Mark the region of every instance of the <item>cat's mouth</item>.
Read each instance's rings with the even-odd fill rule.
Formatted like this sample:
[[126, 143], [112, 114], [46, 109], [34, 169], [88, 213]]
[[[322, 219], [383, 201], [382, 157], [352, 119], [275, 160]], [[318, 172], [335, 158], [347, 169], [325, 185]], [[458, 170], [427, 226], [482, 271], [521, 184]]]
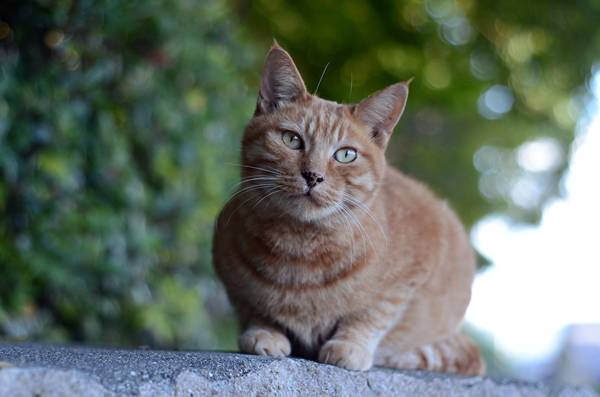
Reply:
[[311, 202], [318, 206], [323, 206], [323, 203], [319, 202], [314, 196], [315, 195], [311, 194], [311, 190], [309, 190], [305, 193], [293, 195], [288, 196], [288, 198], [293, 199], [299, 199], [297, 198], [303, 199], [307, 199]]

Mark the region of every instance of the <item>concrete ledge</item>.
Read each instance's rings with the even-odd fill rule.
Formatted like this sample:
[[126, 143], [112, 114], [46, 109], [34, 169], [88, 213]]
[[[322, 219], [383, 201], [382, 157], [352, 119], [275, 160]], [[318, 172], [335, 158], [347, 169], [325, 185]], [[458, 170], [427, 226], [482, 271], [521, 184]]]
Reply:
[[379, 368], [363, 373], [349, 371], [300, 359], [270, 358], [228, 353], [99, 349], [68, 345], [64, 346], [37, 344], [16, 344], [0, 343], [0, 397], [42, 397], [75, 396], [105, 397], [122, 396], [178, 396], [193, 397], [209, 395], [230, 396], [422, 396], [547, 396], [565, 397], [572, 396], [596, 397], [595, 393], [588, 388], [542, 383], [534, 383], [486, 377], [463, 377], [414, 371], [399, 371]]

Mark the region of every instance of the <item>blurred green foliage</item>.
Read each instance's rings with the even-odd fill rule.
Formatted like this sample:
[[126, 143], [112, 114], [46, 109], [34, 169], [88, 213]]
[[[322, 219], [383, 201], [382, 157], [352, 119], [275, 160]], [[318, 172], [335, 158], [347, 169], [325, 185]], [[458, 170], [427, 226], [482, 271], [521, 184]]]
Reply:
[[211, 273], [210, 244], [214, 219], [225, 198], [227, 187], [236, 181], [238, 170], [222, 163], [238, 163], [240, 135], [255, 103], [255, 89], [250, 93], [244, 83], [244, 72], [256, 63], [253, 46], [244, 45], [223, 3], [216, 1], [17, 1], [3, 1], [0, 7], [4, 35], [0, 49], [0, 324], [4, 337], [23, 336], [55, 340], [71, 339], [114, 344], [145, 344], [185, 347], [223, 347], [215, 337], [220, 317], [209, 315], [210, 308], [223, 312]]
[[[178, 348], [235, 348], [235, 327], [223, 292], [212, 275], [210, 249], [213, 221], [239, 171], [226, 163], [238, 163], [240, 133], [254, 110], [262, 62], [274, 37], [292, 54], [310, 90], [314, 90], [326, 64], [331, 63], [318, 91], [325, 98], [352, 104], [390, 84], [414, 77], [408, 106], [387, 152], [392, 164], [433, 186], [442, 197], [447, 197], [469, 226], [488, 213], [505, 210], [516, 220], [535, 221], [545, 201], [557, 194], [575, 124], [589, 95], [585, 88], [600, 42], [597, 26], [600, 6], [597, 1], [530, 1], [420, 0], [368, 2], [364, 0], [255, 1], [183, 0], [3, 0], [0, 4], [0, 336]], [[534, 163], [536, 151], [546, 154], [546, 164]]]

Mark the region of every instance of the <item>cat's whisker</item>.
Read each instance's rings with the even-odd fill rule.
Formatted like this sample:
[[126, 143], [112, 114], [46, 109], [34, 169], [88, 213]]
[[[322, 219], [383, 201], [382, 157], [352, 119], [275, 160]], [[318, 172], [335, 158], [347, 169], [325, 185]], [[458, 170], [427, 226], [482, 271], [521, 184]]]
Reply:
[[[351, 195], [345, 191], [344, 196], [349, 202], [355, 205], [360, 209], [364, 211], [378, 226], [384, 238], [385, 242], [386, 252], [387, 250], [388, 242], [386, 234], [381, 224], [375, 215], [367, 206]], [[369, 219], [367, 218], [372, 228], [373, 228]]]
[[[380, 269], [380, 264], [378, 258], [377, 251], [369, 235], [362, 225], [360, 221], [356, 216], [354, 213], [350, 212], [350, 214], [352, 218], [354, 218], [358, 226], [359, 226], [359, 230], [361, 230], [361, 235], [364, 231], [363, 240], [363, 244], [364, 242], [364, 235], [367, 235], [366, 236], [369, 241], [375, 255], [376, 260], [378, 268], [379, 271]], [[345, 206], [349, 212], [350, 210], [348, 207], [343, 204], [341, 205]], [[366, 253], [366, 243], [365, 245], [365, 255]]]
[[[230, 197], [227, 200], [222, 206], [219, 211], [217, 216], [217, 220], [219, 219], [220, 215], [222, 211], [229, 202], [237, 196], [245, 192], [263, 187], [271, 187], [275, 186], [274, 184], [270, 183], [266, 184], [253, 185], [248, 187], [246, 187], [241, 189], [235, 193]], [[218, 229], [219, 224], [218, 221], [217, 221], [215, 225], [216, 232], [218, 235], [219, 231], [219, 227]]]
[[367, 252], [365, 235], [365, 231], [360, 222], [356, 217], [351, 211], [349, 207], [342, 203], [339, 204], [344, 208], [344, 211], [350, 218], [352, 220], [356, 223], [359, 229], [358, 229], [363, 239], [363, 247], [365, 255], [366, 257]]
[[[265, 206], [265, 210], [267, 208], [272, 201], [271, 200], [270, 198]], [[269, 195], [276, 193], [284, 191], [281, 188], [279, 189], [274, 192], [268, 195], [271, 196]], [[281, 198], [280, 199], [281, 201]]]
[[242, 179], [228, 189], [227, 193], [229, 193], [234, 189], [239, 186], [245, 183], [250, 182], [265, 180], [271, 180], [275, 181], [280, 179], [278, 177], [264, 176], [250, 176], [252, 177], [247, 177]]
[[273, 167], [265, 165], [262, 166], [272, 171], [279, 174], [284, 174], [283, 172]]
[[336, 203], [336, 208], [340, 211], [336, 212], [341, 215], [341, 218], [344, 222], [344, 226], [350, 237], [352, 244], [351, 259], [350, 268], [352, 268], [354, 260], [354, 256], [356, 255], [356, 247], [353, 230], [346, 214], [345, 215], [345, 211], [339, 203]]
[[237, 207], [235, 209], [230, 215], [227, 221], [225, 226], [227, 226], [232, 217], [239, 208], [245, 204], [245, 203], [258, 196], [260, 196], [261, 193], [260, 192], [257, 194], [252, 196], [243, 202]]
[[232, 163], [224, 163], [225, 165], [229, 165], [247, 168], [255, 169], [260, 170], [271, 173], [281, 175], [283, 175], [283, 173], [279, 171], [275, 170], [269, 170], [264, 168], [252, 166], [245, 165]]
[[[261, 202], [268, 197], [273, 194], [278, 192], [281, 189], [277, 186], [270, 189], [266, 192], [265, 193], [266, 195], [257, 202], [252, 208], [252, 210]], [[273, 193], [270, 193], [271, 192]]]
[[350, 222], [349, 215], [347, 214], [347, 210], [340, 206], [343, 212], [343, 216], [345, 221], [347, 225], [347, 228], [351, 237], [352, 243], [353, 257], [357, 256], [357, 252], [356, 241], [354, 235], [354, 230]]
[[313, 95], [316, 95], [318, 91], [318, 89], [320, 85], [326, 71], [330, 63], [329, 61], [325, 67], [320, 79], [318, 83], [314, 93]]

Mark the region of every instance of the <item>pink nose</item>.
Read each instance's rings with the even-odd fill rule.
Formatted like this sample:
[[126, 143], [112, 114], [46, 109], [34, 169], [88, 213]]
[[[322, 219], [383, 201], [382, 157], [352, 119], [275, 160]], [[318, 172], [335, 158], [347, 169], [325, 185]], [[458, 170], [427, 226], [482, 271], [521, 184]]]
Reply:
[[322, 174], [317, 172], [309, 171], [308, 171], [300, 173], [307, 182], [307, 184], [310, 188], [314, 188], [317, 184], [324, 181], [324, 178]]

